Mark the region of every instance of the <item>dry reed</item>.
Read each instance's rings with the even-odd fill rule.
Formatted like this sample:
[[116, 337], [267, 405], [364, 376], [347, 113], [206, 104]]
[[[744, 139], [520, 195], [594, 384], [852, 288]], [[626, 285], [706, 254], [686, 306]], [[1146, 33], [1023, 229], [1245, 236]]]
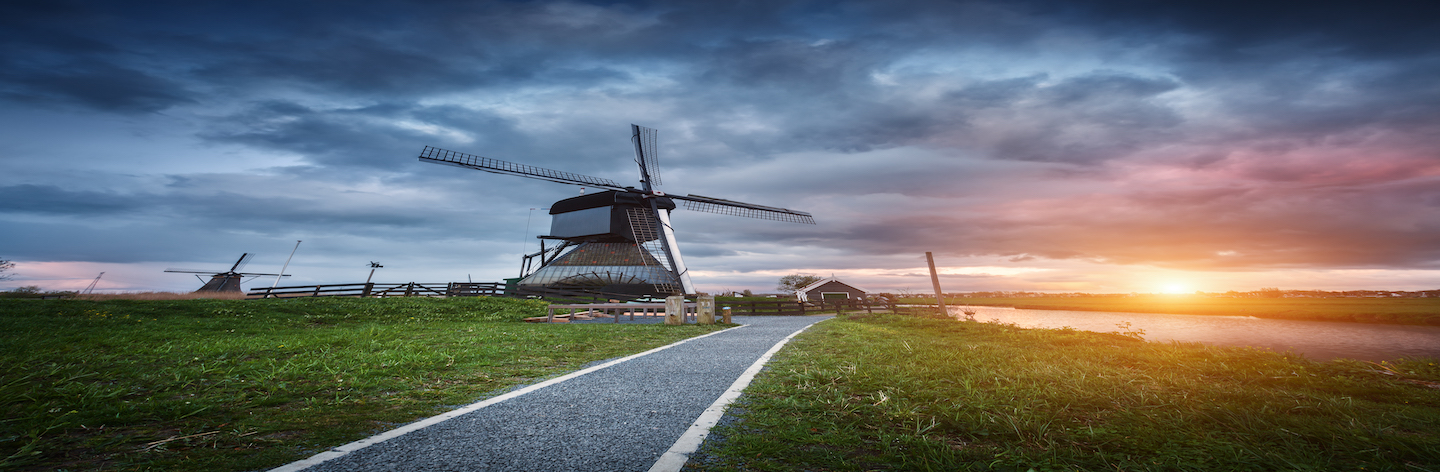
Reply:
[[246, 298], [244, 292], [161, 292], [151, 291], [149, 292], [135, 292], [115, 293], [74, 295], [75, 299], [99, 301], [112, 300], [175, 300], [208, 299], [238, 300]]

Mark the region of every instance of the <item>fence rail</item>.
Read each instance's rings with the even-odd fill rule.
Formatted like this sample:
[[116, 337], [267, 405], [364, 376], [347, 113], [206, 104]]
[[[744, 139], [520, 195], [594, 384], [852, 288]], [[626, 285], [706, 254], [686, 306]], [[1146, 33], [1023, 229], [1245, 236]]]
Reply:
[[355, 297], [364, 298], [413, 297], [417, 296], [433, 297], [494, 296], [504, 294], [504, 285], [496, 283], [420, 283], [410, 282], [396, 284], [364, 283], [316, 285], [254, 288], [247, 294], [246, 299], [318, 297]]
[[[394, 297], [464, 297], [487, 296], [518, 298], [534, 298], [569, 304], [604, 303], [614, 301], [630, 301], [639, 298], [634, 295], [578, 290], [570, 290], [529, 287], [508, 287], [502, 283], [420, 283], [358, 283], [254, 288], [247, 294], [246, 299], [321, 297], [385, 298]], [[780, 300], [770, 301], [740, 301], [720, 302], [719, 305], [729, 307], [734, 315], [800, 315], [863, 310], [870, 313], [878, 309], [899, 313], [923, 310], [922, 305], [898, 306], [884, 299], [834, 299], [805, 302]]]
[[884, 300], [854, 299], [842, 300], [817, 300], [812, 302], [784, 301], [742, 301], [722, 302], [721, 305], [730, 307], [734, 315], [795, 315], [818, 314], [829, 312], [864, 310], [868, 312], [872, 312], [877, 309], [894, 311], [896, 307], [892, 304]]
[[357, 283], [253, 288], [246, 295], [247, 299], [318, 297], [348, 297], [371, 298], [406, 297], [462, 297], [491, 296], [517, 298], [535, 298], [572, 303], [583, 303], [606, 302], [612, 300], [626, 301], [637, 299], [636, 295], [580, 290], [573, 290], [527, 287], [507, 287], [502, 283], [474, 283], [470, 282], [432, 283]]

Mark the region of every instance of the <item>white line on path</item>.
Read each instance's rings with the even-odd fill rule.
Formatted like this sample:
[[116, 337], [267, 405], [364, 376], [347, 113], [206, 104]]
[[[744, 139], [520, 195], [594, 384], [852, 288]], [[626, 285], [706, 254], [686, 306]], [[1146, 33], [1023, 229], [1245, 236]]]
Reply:
[[782, 339], [756, 361], [713, 403], [698, 417], [692, 425], [649, 470], [649, 472], [678, 472], [688, 460], [689, 456], [697, 450], [712, 429], [720, 420], [729, 404], [736, 400], [773, 355], [793, 338], [813, 325], [813, 322]]
[[[270, 470], [270, 472], [295, 472], [341, 457], [350, 453], [459, 416], [568, 380], [634, 359], [661, 351], [695, 340], [745, 327], [744, 325], [691, 338], [598, 365], [548, 380], [432, 417], [417, 421], [389, 431], [343, 445], [305, 459], [287, 464]], [[768, 354], [761, 359], [768, 358]]]

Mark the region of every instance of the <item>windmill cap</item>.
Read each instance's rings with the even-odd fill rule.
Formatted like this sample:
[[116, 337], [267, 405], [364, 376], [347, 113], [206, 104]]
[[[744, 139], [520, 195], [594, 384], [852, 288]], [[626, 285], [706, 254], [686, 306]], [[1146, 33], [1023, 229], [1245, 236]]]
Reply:
[[[553, 203], [548, 213], [553, 215], [588, 209], [618, 205], [641, 206], [649, 206], [643, 193], [611, 190], [569, 198]], [[671, 211], [677, 207], [671, 198], [657, 197], [655, 199], [659, 207]]]

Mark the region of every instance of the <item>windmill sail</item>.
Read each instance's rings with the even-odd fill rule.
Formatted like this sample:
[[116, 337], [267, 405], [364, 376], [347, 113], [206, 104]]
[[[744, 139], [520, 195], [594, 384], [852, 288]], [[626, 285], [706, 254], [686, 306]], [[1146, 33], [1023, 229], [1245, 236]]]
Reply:
[[594, 177], [532, 166], [426, 146], [419, 156], [421, 161], [467, 168], [501, 174], [513, 175], [568, 184], [617, 190], [624, 190], [623, 186], [609, 179]]
[[754, 218], [805, 224], [815, 224], [813, 216], [808, 213], [783, 208], [771, 207], [691, 194], [684, 196], [667, 195], [671, 199], [684, 201], [683, 206], [688, 210]]
[[641, 180], [651, 186], [661, 184], [658, 160], [657, 130], [632, 124], [632, 139], [636, 148], [637, 162], [642, 173]]

